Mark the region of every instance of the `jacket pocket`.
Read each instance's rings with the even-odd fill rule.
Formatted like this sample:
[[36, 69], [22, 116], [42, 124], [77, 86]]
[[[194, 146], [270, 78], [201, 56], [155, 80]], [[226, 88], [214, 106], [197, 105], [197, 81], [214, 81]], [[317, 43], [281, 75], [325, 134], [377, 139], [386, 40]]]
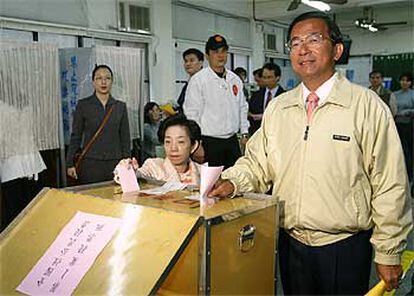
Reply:
[[357, 223], [358, 227], [362, 229], [366, 229], [370, 226], [371, 222], [371, 204], [370, 206], [371, 188], [367, 179], [361, 177], [357, 182], [353, 190], [353, 195], [352, 193], [354, 203], [356, 208], [356, 213]]

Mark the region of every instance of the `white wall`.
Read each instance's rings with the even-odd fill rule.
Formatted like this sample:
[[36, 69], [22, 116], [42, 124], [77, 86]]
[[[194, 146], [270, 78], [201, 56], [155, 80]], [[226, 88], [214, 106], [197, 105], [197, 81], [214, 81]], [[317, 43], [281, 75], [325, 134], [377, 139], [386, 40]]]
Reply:
[[344, 65], [336, 65], [337, 70], [345, 75], [349, 80], [362, 86], [366, 87], [370, 85], [369, 80], [369, 74], [372, 68], [372, 56], [358, 56], [356, 57], [350, 57], [348, 64]]
[[253, 82], [253, 76], [252, 72], [256, 69], [264, 65], [265, 59], [263, 52], [264, 52], [264, 39], [263, 37], [264, 27], [262, 23], [255, 22], [253, 19], [251, 22], [252, 47], [251, 68], [252, 71], [249, 74], [249, 81]]
[[405, 27], [389, 27], [389, 30], [374, 33], [360, 29], [350, 32], [350, 36], [352, 40], [351, 55], [372, 54], [393, 54], [398, 53], [413, 52], [414, 46], [414, 29]]
[[87, 11], [88, 21], [88, 26], [92, 28], [100, 29], [105, 30], [113, 30], [117, 28], [117, 13], [118, 5], [116, 0], [87, 0], [84, 6]]
[[226, 39], [230, 47], [234, 46], [248, 48], [251, 46], [251, 41], [250, 22], [246, 19], [239, 19], [217, 15], [211, 12], [201, 11], [196, 8], [185, 7], [176, 5], [173, 5], [173, 34], [174, 38], [195, 41], [206, 42], [209, 37], [215, 34], [222, 34]]
[[156, 40], [150, 45], [149, 66], [150, 64], [150, 99], [162, 103], [167, 102], [174, 98], [175, 94], [174, 73], [175, 65], [174, 44], [172, 36], [172, 9], [171, 0], [158, 0], [153, 2], [152, 11], [152, 18], [153, 32]]
[[88, 15], [86, 1], [84, 0], [0, 0], [1, 14], [2, 16], [19, 18], [30, 20], [42, 21], [63, 24], [68, 24], [80, 26], [88, 26]]

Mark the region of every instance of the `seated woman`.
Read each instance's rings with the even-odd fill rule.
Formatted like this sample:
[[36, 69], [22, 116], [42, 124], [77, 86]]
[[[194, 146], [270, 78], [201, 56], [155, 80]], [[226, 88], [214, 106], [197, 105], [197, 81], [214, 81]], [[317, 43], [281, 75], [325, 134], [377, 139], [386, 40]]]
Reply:
[[[199, 185], [200, 175], [199, 171], [200, 165], [192, 161], [190, 157], [200, 144], [201, 138], [201, 132], [200, 128], [196, 122], [192, 120], [188, 120], [185, 116], [180, 114], [166, 119], [161, 124], [158, 133], [159, 142], [163, 144], [166, 155], [166, 159], [158, 158], [150, 158], [145, 161], [142, 167], [138, 168], [138, 162], [134, 159], [124, 159], [117, 165], [132, 165], [136, 173], [137, 177], [146, 179], [147, 178], [165, 181], [172, 181], [181, 182], [186, 184]], [[118, 176], [117, 169], [114, 170], [115, 179], [118, 183]]]
[[156, 147], [160, 145], [160, 143], [158, 140], [157, 133], [159, 129], [161, 119], [161, 115], [162, 111], [160, 109], [158, 104], [154, 102], [148, 102], [144, 108], [144, 134], [142, 146], [142, 157], [141, 161], [144, 161], [149, 158], [156, 157]]

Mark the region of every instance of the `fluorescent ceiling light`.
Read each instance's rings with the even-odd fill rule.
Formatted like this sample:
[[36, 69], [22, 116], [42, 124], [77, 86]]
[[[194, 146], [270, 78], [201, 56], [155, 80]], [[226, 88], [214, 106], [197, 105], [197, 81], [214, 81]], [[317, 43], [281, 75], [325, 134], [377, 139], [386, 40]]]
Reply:
[[324, 2], [320, 1], [302, 0], [301, 1], [302, 3], [309, 6], [319, 10], [322, 11], [330, 11], [331, 8], [330, 5]]
[[369, 25], [368, 28], [369, 31], [373, 32], [377, 32], [378, 30], [379, 29], [373, 26], [374, 25]]
[[355, 25], [358, 27], [369, 30], [371, 32], [377, 32], [378, 30], [374, 23], [368, 23], [364, 20], [357, 19], [355, 22]]

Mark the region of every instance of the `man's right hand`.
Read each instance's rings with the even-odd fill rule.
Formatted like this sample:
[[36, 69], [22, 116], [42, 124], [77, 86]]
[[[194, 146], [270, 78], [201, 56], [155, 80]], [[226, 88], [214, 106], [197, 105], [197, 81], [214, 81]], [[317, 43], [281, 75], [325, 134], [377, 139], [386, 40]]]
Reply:
[[67, 175], [71, 177], [71, 178], [78, 179], [77, 172], [76, 174], [76, 169], [75, 167], [71, 167], [67, 169]]
[[400, 280], [403, 273], [403, 270], [401, 265], [385, 265], [376, 263], [376, 267], [378, 276], [385, 282], [387, 292], [388, 291], [390, 291], [399, 287], [399, 280]]
[[218, 180], [215, 184], [213, 188], [208, 195], [210, 197], [215, 197], [224, 198], [228, 197], [233, 193], [235, 189], [233, 184], [230, 181], [226, 180]]

